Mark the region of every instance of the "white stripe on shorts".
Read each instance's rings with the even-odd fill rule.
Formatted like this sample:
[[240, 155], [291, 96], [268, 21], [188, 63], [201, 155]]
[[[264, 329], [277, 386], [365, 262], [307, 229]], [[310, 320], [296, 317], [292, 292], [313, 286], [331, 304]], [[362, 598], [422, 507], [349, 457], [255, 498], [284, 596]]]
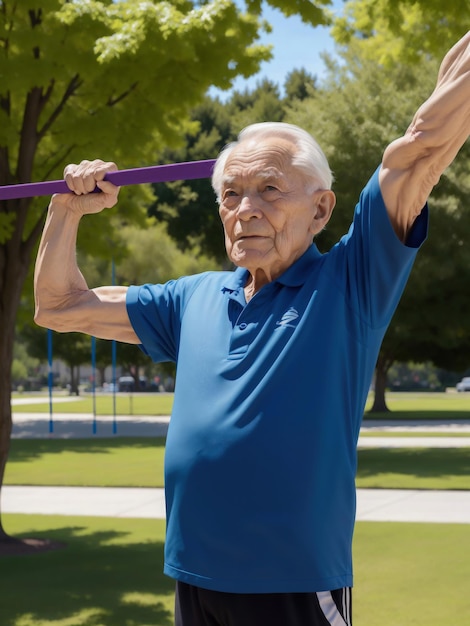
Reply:
[[351, 615], [351, 588], [346, 586], [343, 590], [343, 600], [342, 598], [343, 606], [343, 616], [347, 626], [352, 626]]
[[[317, 595], [320, 607], [326, 618], [328, 622], [332, 626], [348, 626], [348, 624], [343, 618], [337, 607], [335, 602], [330, 591], [325, 591], [323, 592], [317, 592]], [[344, 602], [344, 595], [343, 597], [343, 604]]]

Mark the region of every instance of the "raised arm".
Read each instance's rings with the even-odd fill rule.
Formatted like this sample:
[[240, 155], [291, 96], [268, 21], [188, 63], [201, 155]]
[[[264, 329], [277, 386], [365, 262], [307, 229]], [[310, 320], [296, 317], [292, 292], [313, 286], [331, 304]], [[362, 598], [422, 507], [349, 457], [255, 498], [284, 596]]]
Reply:
[[[140, 343], [128, 319], [125, 302], [127, 287], [102, 287], [90, 290], [76, 262], [76, 240], [81, 217], [85, 214], [97, 213], [116, 204], [119, 189], [103, 179], [106, 173], [117, 169], [114, 164], [95, 161], [68, 166], [65, 171], [65, 180], [73, 193], [56, 195], [52, 197], [37, 256], [34, 280], [35, 302], [35, 320], [37, 324], [61, 332], [83, 332], [99, 338], [116, 340], [129, 343]], [[103, 193], [90, 194], [97, 184]]]
[[418, 110], [410, 126], [404, 136], [391, 143], [385, 151], [379, 177], [382, 193], [394, 228], [400, 238], [404, 240], [410, 228], [426, 202], [429, 195], [444, 171], [452, 162], [470, 134], [470, 31], [446, 54], [441, 65], [435, 90], [425, 103]]

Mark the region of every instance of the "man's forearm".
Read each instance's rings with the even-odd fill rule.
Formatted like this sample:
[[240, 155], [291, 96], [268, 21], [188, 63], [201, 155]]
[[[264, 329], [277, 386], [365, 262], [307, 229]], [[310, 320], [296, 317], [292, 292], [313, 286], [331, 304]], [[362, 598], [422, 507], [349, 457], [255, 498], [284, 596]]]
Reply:
[[34, 280], [35, 302], [36, 307], [35, 318], [36, 322], [41, 325], [50, 325], [55, 314], [71, 305], [74, 297], [88, 290], [86, 282], [76, 263], [76, 243], [80, 217], [74, 212], [69, 210], [58, 197], [53, 197], [49, 209], [37, 257]]
[[452, 162], [470, 134], [470, 32], [449, 51], [443, 60], [435, 90], [428, 99], [418, 110], [405, 135], [390, 144], [384, 154], [380, 179], [383, 196], [393, 224], [398, 235], [404, 239], [415, 218], [420, 212], [432, 190], [445, 170]]

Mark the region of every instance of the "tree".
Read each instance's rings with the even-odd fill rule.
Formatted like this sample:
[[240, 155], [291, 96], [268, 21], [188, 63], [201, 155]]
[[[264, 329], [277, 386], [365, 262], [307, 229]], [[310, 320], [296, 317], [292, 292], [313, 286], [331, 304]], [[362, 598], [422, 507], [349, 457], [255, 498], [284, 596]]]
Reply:
[[[332, 31], [347, 66], [354, 59], [359, 65], [365, 61], [370, 61], [382, 70], [382, 76], [378, 76], [378, 84], [398, 67], [415, 67], [416, 82], [426, 84], [425, 73], [431, 59], [441, 60], [446, 51], [470, 28], [470, 5], [464, 0], [449, 3], [442, 0], [352, 0], [347, 3], [342, 17], [336, 20]], [[421, 275], [422, 254], [418, 260], [401, 304], [383, 343], [376, 370], [376, 389], [372, 411], [386, 411], [385, 390], [388, 369], [401, 352], [405, 358], [415, 359], [419, 353], [425, 360], [429, 356], [436, 365], [452, 362], [454, 367], [461, 366], [461, 359], [465, 359], [465, 332], [466, 324], [460, 310], [461, 289], [453, 290], [450, 302], [454, 314], [452, 322], [448, 310], [439, 314], [436, 305], [444, 299], [435, 296], [419, 301], [411, 296], [417, 294], [414, 276]], [[447, 173], [438, 189], [434, 191], [432, 203], [440, 195], [439, 205], [447, 204], [448, 209], [440, 213], [433, 208], [433, 222], [440, 218], [444, 229], [455, 216], [451, 206], [457, 202], [462, 207], [468, 194], [468, 179], [462, 173], [455, 175], [461, 168], [458, 162]], [[415, 307], [433, 311], [433, 317], [442, 320], [447, 332], [430, 320], [427, 326], [420, 323], [412, 329], [403, 324], [403, 318], [412, 308], [412, 300]], [[441, 346], [436, 337], [450, 334], [452, 338]], [[422, 328], [427, 336], [417, 341], [416, 328]], [[430, 236], [426, 249], [436, 246], [435, 237]], [[436, 281], [428, 286], [431, 293], [435, 293]], [[430, 65], [431, 76], [436, 77], [436, 71]], [[442, 258], [448, 256], [447, 251], [441, 250]], [[466, 161], [463, 153], [460, 158], [460, 164]], [[452, 229], [450, 242], [456, 231]], [[452, 228], [462, 225], [454, 222]], [[447, 294], [450, 285], [447, 280]], [[453, 254], [456, 248], [450, 248]], [[381, 114], [383, 107], [378, 107]]]
[[17, 390], [28, 390], [37, 377], [37, 373], [40, 365], [40, 360], [29, 354], [25, 345], [21, 342], [15, 340], [14, 351], [14, 358], [12, 368], [12, 378], [14, 386]]
[[[187, 126], [187, 110], [196, 104], [210, 85], [228, 89], [236, 75], [249, 76], [258, 70], [260, 62], [270, 57], [269, 48], [256, 45], [260, 24], [261, 3], [256, 0], [247, 0], [245, 12], [228, 0], [181, 2], [91, 0], [87, 2], [59, 0], [0, 0], [0, 186], [59, 177], [65, 163], [95, 154], [118, 162], [121, 167], [147, 163], [167, 144], [175, 143]], [[46, 202], [42, 199], [3, 200], [0, 207], [0, 418], [0, 487], [7, 459], [12, 425], [10, 399], [14, 328], [22, 291], [43, 224]], [[329, 1], [289, 0], [272, 0], [286, 14], [298, 13], [309, 23], [326, 23], [328, 19], [322, 9]], [[110, 216], [94, 219], [92, 227], [84, 220], [81, 240], [92, 242], [96, 255], [109, 248]], [[123, 194], [120, 210], [137, 219], [139, 213], [128, 199], [133, 192]], [[0, 540], [8, 540], [0, 518]]]
[[[282, 121], [284, 114], [284, 108], [277, 85], [266, 79], [257, 84], [254, 89], [234, 92], [228, 102], [223, 104], [216, 98], [207, 97], [191, 111], [190, 118], [193, 124], [185, 137], [185, 145], [175, 150], [168, 149], [163, 152], [165, 162], [183, 161], [212, 158], [220, 152], [224, 146], [235, 139], [242, 128], [250, 123], [261, 121]], [[214, 257], [221, 263], [227, 263], [222, 226], [219, 217], [215, 195], [209, 180], [193, 180], [154, 184], [156, 199], [148, 213], [167, 223], [169, 233], [178, 243], [182, 250], [190, 249], [196, 241], [206, 253]]]
[[350, 0], [346, 3], [342, 16], [336, 19], [332, 31], [333, 36], [343, 50], [354, 51], [363, 58], [374, 60], [388, 70], [397, 62], [415, 65], [428, 58], [440, 59], [447, 51], [470, 27], [470, 6], [467, 0], [454, 0], [450, 2], [443, 0]]
[[[62, 360], [69, 368], [70, 372], [70, 394], [79, 395], [79, 366], [90, 361], [91, 342], [89, 337], [81, 333], [73, 333], [67, 334], [53, 333], [53, 346], [54, 358]], [[47, 347], [46, 331], [42, 328], [30, 325], [24, 327], [21, 335], [21, 339], [27, 347], [29, 355], [34, 357], [40, 361], [44, 361]]]
[[317, 85], [316, 77], [310, 74], [304, 69], [304, 68], [292, 70], [286, 77], [284, 87], [287, 103], [291, 102], [294, 100], [303, 100], [313, 95], [315, 89]]
[[[318, 239], [318, 245], [324, 250], [329, 249], [348, 228], [352, 211], [362, 188], [378, 165], [385, 146], [405, 131], [415, 110], [433, 89], [438, 65], [435, 60], [423, 60], [419, 67], [397, 64], [384, 73], [381, 64], [355, 54], [347, 57], [347, 63], [341, 68], [331, 63], [331, 72], [324, 86], [310, 98], [294, 105], [287, 118], [311, 130], [325, 149], [336, 178], [334, 187], [339, 201], [328, 226]], [[385, 392], [388, 368], [396, 361], [429, 360], [442, 368], [452, 363], [455, 368], [468, 364], [470, 328], [468, 313], [470, 294], [461, 286], [470, 280], [470, 254], [466, 244], [470, 237], [470, 225], [465, 214], [470, 185], [467, 169], [468, 144], [435, 189], [430, 201], [432, 226], [428, 240], [419, 255], [400, 304], [384, 339], [376, 366], [375, 393], [373, 411], [386, 411]]]

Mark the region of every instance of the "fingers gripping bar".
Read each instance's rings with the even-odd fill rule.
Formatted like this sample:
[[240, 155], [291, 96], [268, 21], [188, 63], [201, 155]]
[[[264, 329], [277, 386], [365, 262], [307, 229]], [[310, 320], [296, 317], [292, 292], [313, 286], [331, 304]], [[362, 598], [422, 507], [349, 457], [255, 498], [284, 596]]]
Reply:
[[[169, 182], [179, 180], [185, 180], [207, 178], [211, 176], [215, 160], [203, 160], [199, 161], [177, 163], [116, 171], [106, 174], [105, 179], [118, 186], [148, 183]], [[0, 186], [0, 200], [4, 200], [42, 196], [47, 196], [57, 193], [69, 193], [70, 191], [64, 180], [49, 181]]]

